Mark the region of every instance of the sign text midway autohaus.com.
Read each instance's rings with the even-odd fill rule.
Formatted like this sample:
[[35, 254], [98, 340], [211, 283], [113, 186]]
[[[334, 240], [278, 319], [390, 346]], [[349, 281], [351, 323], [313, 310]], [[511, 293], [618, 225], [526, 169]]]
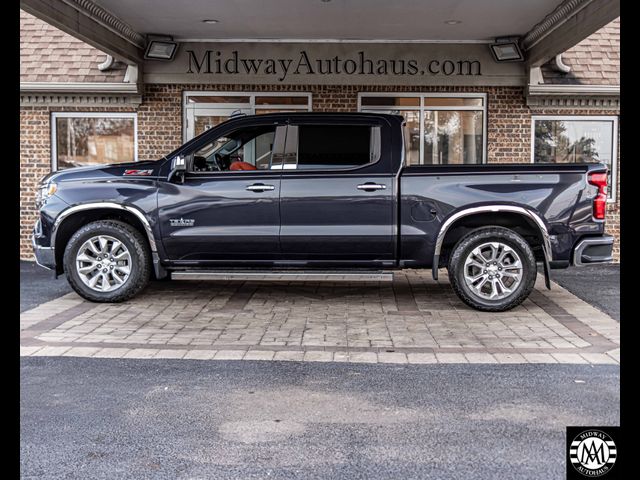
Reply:
[[212, 42], [181, 42], [174, 60], [166, 62], [148, 60], [143, 64], [144, 83], [189, 84], [342, 85], [435, 85], [483, 86], [504, 85], [521, 86], [525, 84], [526, 77], [523, 63], [495, 62], [487, 44], [362, 43], [284, 42]]
[[186, 73], [221, 75], [260, 75], [271, 76], [279, 82], [285, 81], [289, 75], [367, 75], [422, 76], [426, 75], [463, 76], [482, 76], [482, 69], [480, 61], [471, 59], [422, 59], [412, 58], [406, 59], [372, 58], [363, 51], [358, 51], [355, 58], [342, 58], [338, 55], [328, 58], [318, 58], [302, 49], [295, 58], [254, 58], [242, 56], [236, 49], [226, 54], [219, 50], [206, 50], [199, 55], [193, 50], [187, 50], [188, 58], [188, 67]]

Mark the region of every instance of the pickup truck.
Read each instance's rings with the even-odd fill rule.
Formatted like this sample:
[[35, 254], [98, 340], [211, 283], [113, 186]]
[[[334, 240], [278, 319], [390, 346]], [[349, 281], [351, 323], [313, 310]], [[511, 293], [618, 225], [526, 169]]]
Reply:
[[550, 269], [612, 261], [613, 238], [603, 232], [607, 197], [607, 167], [602, 164], [554, 164], [406, 165], [407, 136], [403, 116], [369, 113], [282, 113], [234, 117], [200, 134], [161, 160], [68, 169], [50, 174], [41, 181], [37, 198], [39, 216], [31, 239], [38, 264], [65, 275], [75, 292], [93, 302], [117, 302], [131, 298], [145, 287], [151, 278], [197, 279], [216, 278], [221, 272], [231, 276], [249, 273], [315, 275], [324, 272], [343, 275], [390, 275], [394, 269], [431, 269], [435, 280], [440, 268], [447, 268], [450, 284], [463, 302], [480, 311], [505, 311], [521, 303], [533, 289], [539, 265], [550, 289]]

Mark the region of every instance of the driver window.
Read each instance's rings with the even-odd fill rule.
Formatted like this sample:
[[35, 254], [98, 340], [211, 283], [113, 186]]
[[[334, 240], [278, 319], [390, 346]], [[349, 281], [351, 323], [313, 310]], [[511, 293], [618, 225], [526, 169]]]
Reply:
[[194, 172], [233, 172], [251, 170], [269, 170], [271, 166], [276, 129], [274, 125], [241, 128], [207, 144], [194, 152], [190, 170]]

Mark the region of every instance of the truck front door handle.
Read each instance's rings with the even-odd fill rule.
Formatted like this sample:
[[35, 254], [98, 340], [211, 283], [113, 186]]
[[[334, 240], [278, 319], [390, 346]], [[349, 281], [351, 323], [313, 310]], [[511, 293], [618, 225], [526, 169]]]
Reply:
[[365, 183], [365, 184], [358, 185], [357, 188], [359, 190], [369, 191], [382, 190], [386, 189], [386, 185], [382, 184], [369, 183]]
[[246, 190], [256, 192], [271, 191], [275, 189], [276, 188], [272, 185], [258, 184], [254, 184], [246, 187]]

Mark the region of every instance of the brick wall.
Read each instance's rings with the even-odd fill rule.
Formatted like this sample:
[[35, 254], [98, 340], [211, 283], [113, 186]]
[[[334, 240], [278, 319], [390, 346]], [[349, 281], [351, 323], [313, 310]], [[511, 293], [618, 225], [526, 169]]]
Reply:
[[[531, 114], [567, 115], [613, 115], [619, 112], [586, 110], [573, 110], [531, 109], [525, 104], [524, 89], [520, 87], [443, 87], [325, 86], [316, 85], [302, 86], [261, 85], [146, 85], [142, 103], [138, 108], [138, 160], [149, 160], [158, 159], [182, 144], [182, 94], [183, 90], [198, 91], [224, 91], [307, 92], [312, 94], [312, 107], [314, 111], [357, 111], [357, 94], [362, 91], [373, 92], [471, 92], [486, 93], [488, 105], [487, 158], [490, 163], [531, 162]], [[21, 107], [21, 150], [20, 154], [21, 176], [21, 257], [31, 259], [30, 234], [36, 215], [33, 203], [36, 182], [50, 171], [50, 111], [133, 111], [125, 107], [94, 108]], [[607, 217], [607, 231], [618, 237], [619, 233], [620, 206], [618, 201], [609, 205]], [[618, 160], [618, 184], [617, 195], [619, 200], [620, 163]], [[619, 260], [619, 246], [616, 239], [615, 254]]]
[[100, 108], [94, 107], [83, 108], [73, 107], [21, 106], [20, 113], [20, 250], [21, 258], [33, 259], [30, 239], [32, 229], [37, 218], [37, 212], [35, 206], [36, 185], [41, 178], [51, 172], [51, 112], [80, 111], [84, 112], [99, 111], [112, 111], [131, 112], [136, 110], [131, 108], [121, 107]]
[[[621, 257], [619, 240], [620, 232], [620, 186], [621, 172], [620, 149], [620, 139], [621, 123], [618, 118], [617, 164], [616, 193], [615, 201], [607, 203], [607, 210], [605, 226], [605, 231], [615, 237], [614, 246], [614, 260], [619, 263]], [[565, 109], [564, 110], [545, 108], [533, 108], [530, 115], [574, 115], [595, 116], [599, 115], [606, 116], [619, 115], [619, 111], [590, 109], [574, 109], [569, 111]]]

